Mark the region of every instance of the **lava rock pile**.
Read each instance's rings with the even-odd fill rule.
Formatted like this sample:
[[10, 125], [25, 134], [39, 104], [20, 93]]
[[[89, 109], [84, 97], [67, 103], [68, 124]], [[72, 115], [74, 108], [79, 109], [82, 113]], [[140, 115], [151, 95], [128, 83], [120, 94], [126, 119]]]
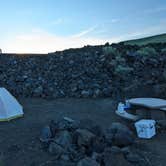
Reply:
[[54, 159], [60, 162], [64, 161], [68, 163], [68, 165], [83, 166], [105, 166], [118, 165], [116, 166], [125, 165], [130, 165], [135, 164], [140, 165], [144, 163], [145, 165], [145, 161], [143, 157], [132, 148], [135, 143], [134, 134], [128, 127], [123, 124], [117, 122], [112, 124], [105, 132], [101, 127], [97, 125], [93, 122], [87, 119], [76, 121], [67, 117], [65, 117], [58, 121], [51, 121], [49, 125], [46, 126], [42, 129], [40, 139], [42, 147], [51, 155], [54, 156]]
[[[75, 98], [88, 98], [111, 97], [140, 97], [144, 96], [166, 98], [166, 55], [164, 51], [166, 47], [166, 44], [154, 44], [146, 46], [130, 46], [122, 44], [113, 44], [110, 46], [108, 44], [104, 46], [88, 46], [78, 49], [74, 49], [37, 56], [33, 55], [16, 55], [0, 54], [0, 86], [8, 89], [15, 96], [31, 97], [54, 98], [72, 97]], [[111, 52], [109, 47], [113, 48]], [[150, 46], [150, 50], [146, 48]]]

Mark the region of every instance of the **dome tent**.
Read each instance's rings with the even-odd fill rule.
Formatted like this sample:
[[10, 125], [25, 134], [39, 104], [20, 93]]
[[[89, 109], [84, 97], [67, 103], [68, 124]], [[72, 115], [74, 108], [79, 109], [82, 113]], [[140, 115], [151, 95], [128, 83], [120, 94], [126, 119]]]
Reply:
[[23, 115], [23, 108], [18, 102], [15, 98], [15, 97], [10, 94], [10, 92], [9, 92], [4, 88], [0, 88], [0, 121], [8, 121], [12, 119], [19, 118], [17, 117], [22, 117]]

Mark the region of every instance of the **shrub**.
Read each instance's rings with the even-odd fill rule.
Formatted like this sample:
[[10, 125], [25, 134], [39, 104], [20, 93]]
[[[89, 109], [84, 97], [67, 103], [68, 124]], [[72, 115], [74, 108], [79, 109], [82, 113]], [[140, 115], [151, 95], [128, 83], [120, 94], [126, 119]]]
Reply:
[[119, 55], [118, 54], [115, 58], [116, 62], [119, 64], [126, 64], [126, 62], [125, 58], [124, 58]]
[[129, 72], [133, 71], [133, 68], [126, 66], [118, 65], [115, 69], [115, 74], [119, 75], [123, 75], [126, 76], [124, 75], [131, 73]]
[[118, 65], [124, 65], [122, 66], [126, 65], [126, 61], [125, 58], [124, 58], [120, 56], [116, 56], [114, 60], [113, 58], [110, 63], [112, 67], [116, 68]]
[[136, 52], [137, 55], [148, 56], [153, 56], [157, 55], [157, 53], [155, 49], [151, 47], [144, 47], [140, 49]]
[[103, 48], [103, 53], [106, 55], [113, 55], [114, 56], [119, 55], [119, 53], [116, 48], [115, 48], [111, 46], [106, 46], [104, 47]]
[[166, 54], [166, 48], [165, 48], [161, 50], [161, 53]]

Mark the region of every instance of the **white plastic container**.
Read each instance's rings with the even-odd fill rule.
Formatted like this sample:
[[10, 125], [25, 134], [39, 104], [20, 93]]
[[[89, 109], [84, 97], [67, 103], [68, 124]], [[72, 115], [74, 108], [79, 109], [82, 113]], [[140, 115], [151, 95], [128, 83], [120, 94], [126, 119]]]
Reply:
[[156, 123], [155, 120], [142, 119], [135, 123], [135, 125], [138, 137], [140, 138], [144, 138], [147, 139], [151, 138], [156, 134], [155, 123]]
[[125, 110], [124, 109], [125, 105], [124, 104], [120, 102], [118, 105], [117, 111], [120, 113], [124, 113]]

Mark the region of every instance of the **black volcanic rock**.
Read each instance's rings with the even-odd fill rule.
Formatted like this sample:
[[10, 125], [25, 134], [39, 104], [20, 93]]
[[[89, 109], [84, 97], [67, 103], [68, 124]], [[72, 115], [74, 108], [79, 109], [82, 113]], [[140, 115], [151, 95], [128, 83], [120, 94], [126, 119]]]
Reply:
[[[0, 54], [0, 86], [8, 89], [13, 95], [18, 96], [32, 97], [53, 98], [71, 97], [78, 98], [87, 98], [110, 97], [116, 97], [121, 98], [135, 96], [144, 96], [165, 98], [166, 97], [164, 84], [166, 83], [165, 74], [166, 62], [166, 58], [165, 54], [162, 50], [166, 48], [166, 44], [152, 44], [145, 46], [132, 46], [121, 44], [114, 44], [112, 45], [116, 50], [117, 55], [109, 53], [106, 54], [103, 50], [104, 47], [110, 47], [108, 46], [88, 46], [78, 49], [71, 49], [59, 52], [51, 53], [43, 55], [28, 55], [6, 54]], [[156, 56], [147, 56], [137, 55], [136, 52], [143, 47], [153, 47], [156, 51]], [[150, 90], [154, 88], [154, 90], [149, 93], [148, 89]], [[160, 92], [156, 90], [160, 88]]]

